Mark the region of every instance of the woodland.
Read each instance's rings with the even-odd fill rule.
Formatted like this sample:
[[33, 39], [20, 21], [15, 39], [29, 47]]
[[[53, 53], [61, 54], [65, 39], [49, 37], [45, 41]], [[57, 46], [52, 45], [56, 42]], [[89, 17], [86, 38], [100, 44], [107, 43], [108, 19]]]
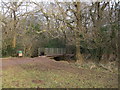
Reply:
[[101, 62], [108, 63], [113, 61], [118, 62], [118, 56], [120, 52], [119, 49], [119, 20], [120, 6], [120, 2], [116, 0], [95, 2], [85, 2], [77, 0], [72, 0], [69, 2], [60, 2], [59, 0], [55, 0], [51, 2], [39, 2], [23, 0], [9, 1], [5, 1], [1, 0], [1, 2], [0, 9], [1, 7], [0, 16], [0, 23], [2, 35], [2, 47], [1, 51], [2, 53], [2, 57], [7, 57], [9, 56], [16, 57], [16, 54], [17, 50], [22, 50], [24, 54], [24, 57], [28, 57], [35, 56], [37, 53], [38, 48], [42, 47], [47, 48], [67, 48], [72, 50], [74, 55], [74, 58], [76, 62], [81, 64], [88, 60], [92, 60], [98, 64]]

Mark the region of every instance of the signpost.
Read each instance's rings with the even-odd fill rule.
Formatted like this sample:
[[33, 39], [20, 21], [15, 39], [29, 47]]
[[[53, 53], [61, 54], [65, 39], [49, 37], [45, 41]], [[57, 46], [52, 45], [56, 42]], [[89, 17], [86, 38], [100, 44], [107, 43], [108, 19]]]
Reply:
[[23, 55], [22, 51], [18, 51], [18, 56], [20, 57], [24, 56]]

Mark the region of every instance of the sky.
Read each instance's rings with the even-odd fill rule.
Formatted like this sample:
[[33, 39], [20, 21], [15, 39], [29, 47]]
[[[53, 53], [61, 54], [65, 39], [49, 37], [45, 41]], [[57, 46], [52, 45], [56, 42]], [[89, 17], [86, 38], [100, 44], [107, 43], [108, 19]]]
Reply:
[[[75, 1], [77, 0], [3, 0], [4, 1], [8, 2], [8, 1], [12, 2], [12, 1], [16, 2], [17, 1], [24, 1], [33, 2], [31, 1], [40, 2], [52, 2], [56, 1], [63, 2], [68, 2]], [[85, 2], [90, 2], [93, 1], [91, 2], [102, 1], [120, 1], [118, 0], [79, 0], [77, 1]], [[3, 1], [1, 0], [0, 1], [0, 2]]]
[[[29, 2], [34, 2], [32, 1], [37, 2], [52, 2], [57, 1], [62, 2], [66, 2], [77, 1], [75, 0], [0, 0], [0, 13], [2, 9], [1, 8], [1, 1], [8, 2], [12, 2], [13, 1], [14, 2], [19, 1], [19, 2], [23, 1], [26, 2], [24, 1]], [[89, 2], [104, 1], [116, 1], [116, 2], [120, 1], [120, 0], [79, 0], [78, 1], [90, 3]], [[32, 8], [32, 7], [31, 6], [31, 8]]]

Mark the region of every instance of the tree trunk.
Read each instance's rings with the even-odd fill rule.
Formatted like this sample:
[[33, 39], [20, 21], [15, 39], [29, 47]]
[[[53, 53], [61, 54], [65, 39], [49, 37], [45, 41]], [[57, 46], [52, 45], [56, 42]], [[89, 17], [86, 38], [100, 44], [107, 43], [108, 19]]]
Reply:
[[77, 43], [76, 46], [76, 57], [77, 63], [82, 64], [84, 60], [83, 59], [82, 54], [80, 52], [80, 42], [75, 42]]
[[16, 48], [16, 34], [14, 34], [12, 45], [13, 48]]
[[14, 15], [13, 24], [13, 30], [14, 34], [13, 32], [14, 35], [13, 36], [12, 47], [15, 48], [16, 48], [16, 14], [14, 9], [13, 11], [13, 17]]
[[80, 33], [77, 33], [82, 31], [82, 26], [81, 17], [80, 6], [80, 2], [79, 1], [75, 3], [77, 4], [75, 5], [77, 10], [76, 16], [77, 22], [77, 30], [75, 31], [76, 45], [76, 57], [77, 63], [82, 64], [83, 62], [83, 58], [81, 53], [80, 52]]

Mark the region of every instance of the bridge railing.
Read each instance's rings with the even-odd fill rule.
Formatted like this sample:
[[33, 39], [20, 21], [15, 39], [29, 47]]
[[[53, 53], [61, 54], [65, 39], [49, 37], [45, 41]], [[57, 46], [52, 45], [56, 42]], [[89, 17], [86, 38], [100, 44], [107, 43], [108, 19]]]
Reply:
[[68, 54], [69, 54], [73, 53], [69, 50], [68, 50], [65, 48], [39, 48], [38, 51], [38, 57], [42, 51], [43, 52], [47, 55], [51, 55], [60, 54], [65, 54], [66, 53], [66, 49]]

